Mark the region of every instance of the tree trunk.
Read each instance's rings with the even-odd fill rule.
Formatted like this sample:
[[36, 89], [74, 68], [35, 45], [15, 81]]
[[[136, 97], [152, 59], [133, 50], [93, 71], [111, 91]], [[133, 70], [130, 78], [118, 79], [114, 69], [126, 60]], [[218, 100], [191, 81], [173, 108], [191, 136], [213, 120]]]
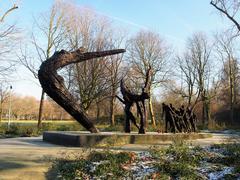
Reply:
[[82, 109], [82, 107], [68, 90], [65, 86], [64, 80], [61, 76], [57, 74], [57, 70], [62, 68], [68, 65], [85, 61], [91, 59], [121, 53], [126, 51], [123, 49], [105, 51], [97, 52], [87, 52], [85, 53], [81, 52], [81, 48], [73, 52], [69, 52], [62, 50], [59, 52], [55, 52], [54, 55], [42, 63], [38, 72], [38, 77], [41, 85], [44, 91], [57, 103], [62, 107], [70, 114], [84, 127], [89, 131], [93, 133], [100, 132], [89, 119]]
[[233, 77], [233, 73], [231, 59], [229, 61], [229, 77], [230, 93], [230, 121], [233, 126], [234, 120], [234, 90]]
[[60, 119], [62, 122], [63, 116], [63, 110], [61, 108], [60, 113]]
[[[234, 109], [233, 104], [231, 101], [230, 108], [230, 122], [233, 126], [234, 122]], [[230, 97], [230, 98], [232, 102], [232, 97]]]
[[208, 126], [208, 125], [211, 120], [211, 106], [209, 97], [206, 101], [205, 110], [206, 108], [206, 122], [207, 122], [206, 126]]
[[110, 122], [111, 126], [115, 125], [115, 115], [114, 111], [115, 99], [116, 99], [115, 96], [112, 96], [110, 99]]
[[205, 97], [203, 103], [203, 125], [204, 127], [208, 127], [209, 120], [211, 119], [210, 103], [208, 99]]
[[37, 127], [38, 127], [39, 130], [42, 126], [42, 117], [43, 111], [44, 101], [45, 93], [43, 89], [42, 89], [40, 102], [39, 107], [38, 123]]
[[206, 93], [204, 89], [201, 95], [202, 105], [202, 123], [203, 127], [207, 127], [207, 122], [208, 124], [207, 119], [208, 119], [207, 114], [207, 106], [206, 97]]
[[204, 102], [205, 104], [203, 97], [202, 99], [202, 119], [201, 117], [202, 121], [202, 125], [205, 126], [205, 107]]
[[100, 117], [100, 109], [99, 102], [96, 102], [96, 112], [97, 110], [96, 115], [96, 121], [98, 121]]
[[2, 110], [3, 112], [2, 102], [0, 105], [0, 123], [2, 120]]
[[149, 112], [151, 120], [151, 122], [154, 128], [155, 126], [156, 128], [156, 123], [154, 114], [153, 110], [152, 101], [151, 95], [148, 101], [149, 103]]
[[206, 127], [207, 127], [208, 122], [207, 121], [207, 117], [208, 119], [207, 114], [207, 106], [205, 100], [203, 103], [203, 126]]

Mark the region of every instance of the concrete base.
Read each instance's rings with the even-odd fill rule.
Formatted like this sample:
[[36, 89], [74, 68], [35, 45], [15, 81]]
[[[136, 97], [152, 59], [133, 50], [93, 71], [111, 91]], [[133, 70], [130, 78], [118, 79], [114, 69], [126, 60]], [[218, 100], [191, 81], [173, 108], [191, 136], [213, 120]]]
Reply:
[[154, 145], [161, 144], [164, 142], [183, 140], [191, 140], [198, 139], [207, 138], [211, 137], [211, 134], [205, 133], [178, 133], [174, 134], [170, 133], [161, 133], [149, 132], [146, 134], [131, 133], [111, 132], [91, 133], [83, 131], [48, 131], [43, 133], [43, 140], [51, 143], [60, 145], [76, 147], [96, 147], [113, 146], [117, 146], [129, 144], [147, 144]]

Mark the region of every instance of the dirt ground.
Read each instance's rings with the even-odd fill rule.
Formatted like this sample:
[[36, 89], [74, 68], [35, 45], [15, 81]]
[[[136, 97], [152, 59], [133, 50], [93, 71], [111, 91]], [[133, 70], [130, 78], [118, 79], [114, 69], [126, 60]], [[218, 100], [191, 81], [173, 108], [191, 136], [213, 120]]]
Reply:
[[[42, 141], [42, 137], [19, 137], [21, 138], [16, 138], [0, 139], [0, 180], [33, 180], [51, 179], [52, 175], [49, 171], [51, 164], [51, 160], [57, 157], [60, 157], [64, 154], [73, 152], [82, 153], [83, 148], [76, 148], [64, 147], [47, 143]], [[211, 144], [220, 143], [226, 143], [235, 142], [240, 143], [240, 133], [225, 132], [217, 133], [212, 133], [213, 136], [211, 138], [201, 139], [195, 140], [189, 143], [196, 145], [206, 146]], [[143, 145], [130, 144], [119, 147], [115, 148], [115, 149], [135, 151], [140, 151], [148, 149], [151, 145]], [[163, 145], [167, 145], [166, 143]]]

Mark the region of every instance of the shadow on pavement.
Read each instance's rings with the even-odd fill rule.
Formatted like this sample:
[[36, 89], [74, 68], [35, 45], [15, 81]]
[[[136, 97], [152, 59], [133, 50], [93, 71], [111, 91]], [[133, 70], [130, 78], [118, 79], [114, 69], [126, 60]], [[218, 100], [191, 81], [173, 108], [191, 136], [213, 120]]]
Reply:
[[38, 137], [34, 138], [30, 137], [32, 138], [19, 138], [18, 141], [25, 143], [26, 143], [31, 146], [35, 146], [46, 147], [61, 147], [58, 145], [52, 144], [44, 141], [43, 142], [42, 137]]
[[16, 169], [26, 167], [26, 165], [18, 162], [11, 161], [1, 160], [0, 163], [0, 173], [3, 169], [4, 170]]

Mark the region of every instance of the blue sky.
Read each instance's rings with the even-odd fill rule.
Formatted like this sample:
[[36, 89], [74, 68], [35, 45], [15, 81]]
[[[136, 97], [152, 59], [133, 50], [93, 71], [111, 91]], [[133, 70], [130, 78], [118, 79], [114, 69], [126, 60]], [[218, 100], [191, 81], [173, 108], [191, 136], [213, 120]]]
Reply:
[[[112, 19], [115, 23], [124, 27], [133, 33], [143, 29], [154, 31], [160, 33], [172, 47], [180, 49], [184, 46], [186, 38], [190, 36], [193, 32], [200, 31], [206, 32], [207, 34], [212, 35], [214, 31], [222, 29], [228, 21], [224, 22], [224, 18], [221, 18], [217, 12], [209, 3], [210, 0], [156, 0], [123, 0], [119, 1], [115, 0], [75, 0], [74, 3], [80, 6], [83, 6], [94, 9], [98, 14], [107, 16]], [[20, 0], [15, 2], [19, 4], [19, 9], [12, 13], [8, 18], [12, 21], [16, 21], [18, 26], [25, 31], [30, 31], [33, 23], [33, 16], [37, 17], [39, 13], [47, 12], [50, 8], [54, 0]], [[21, 70], [19, 74], [19, 81], [14, 82], [15, 90], [17, 93], [33, 95], [38, 98], [40, 97], [40, 88], [35, 83], [33, 84], [32, 78], [27, 78], [31, 75], [26, 72], [26, 73]], [[4, 8], [9, 7], [14, 0], [4, 0], [0, 2], [0, 7]], [[25, 76], [20, 75], [25, 73]]]

